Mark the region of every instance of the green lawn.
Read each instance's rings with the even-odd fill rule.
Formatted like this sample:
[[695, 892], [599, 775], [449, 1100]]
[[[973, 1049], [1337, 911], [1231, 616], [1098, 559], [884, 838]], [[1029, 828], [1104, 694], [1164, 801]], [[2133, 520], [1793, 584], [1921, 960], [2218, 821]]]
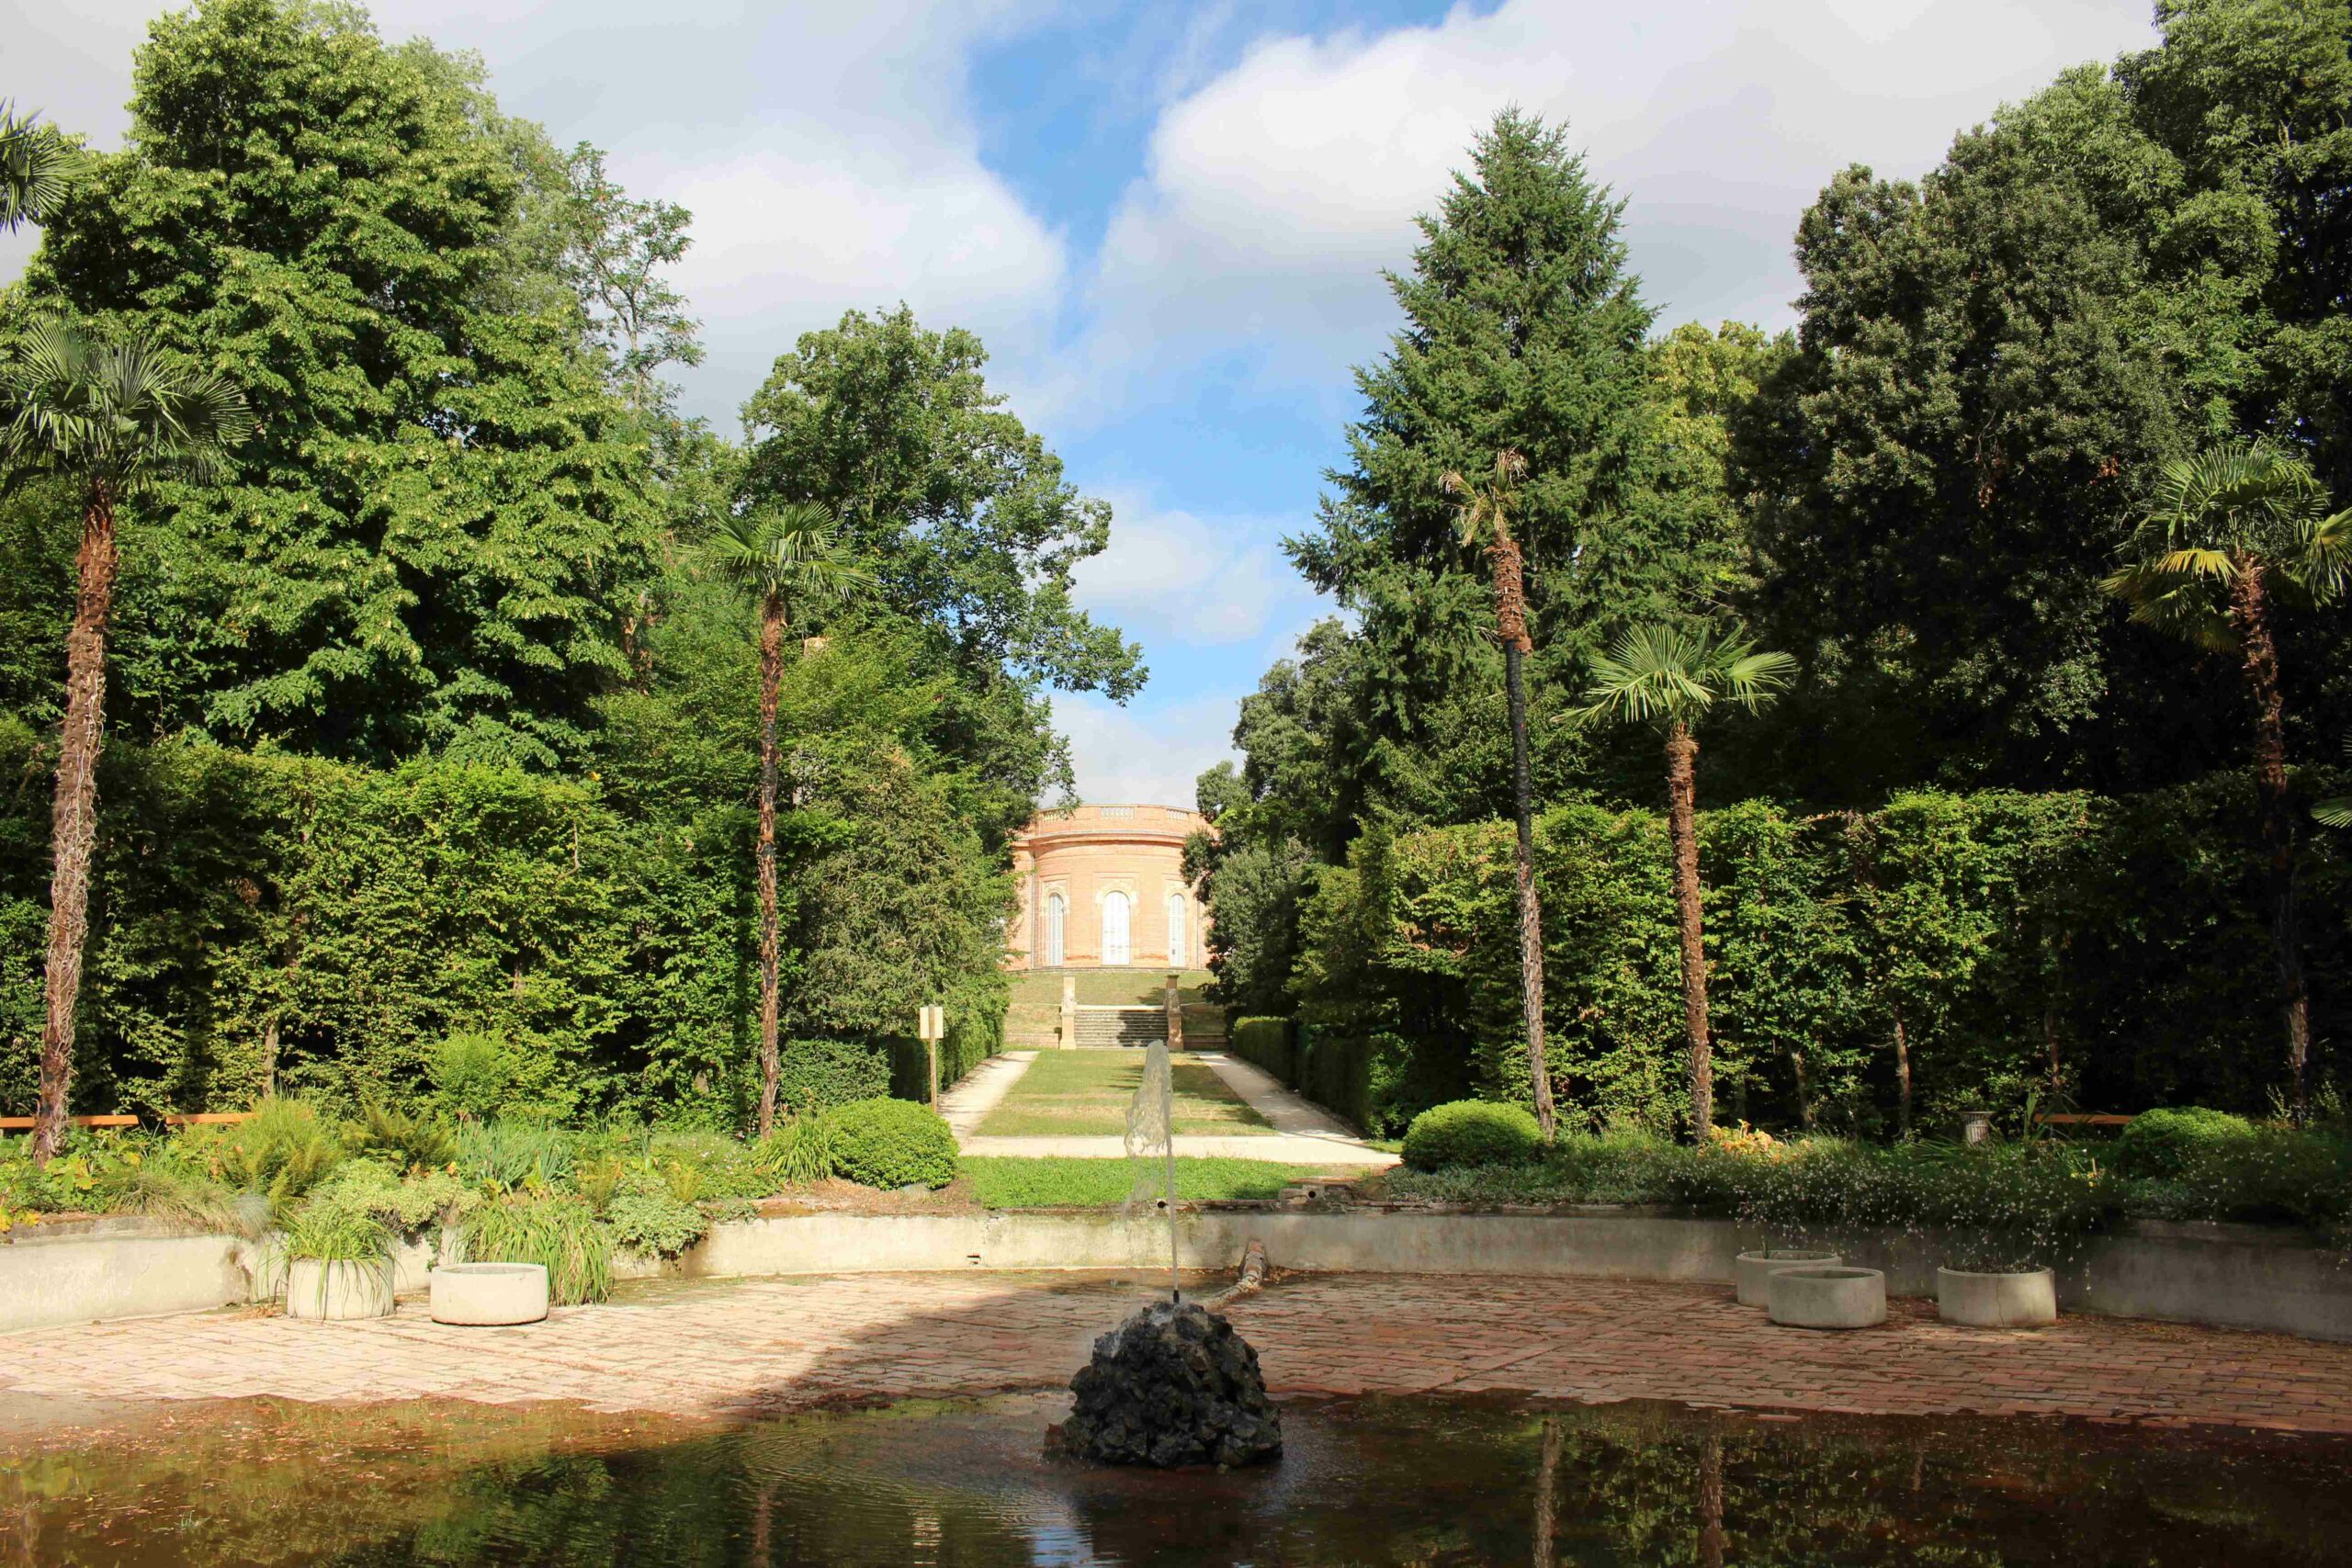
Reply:
[[[959, 1162], [959, 1172], [976, 1201], [989, 1209], [1062, 1207], [1114, 1207], [1125, 1201], [1134, 1188], [1137, 1172], [1135, 1163], [1122, 1159], [967, 1156]], [[1178, 1196], [1195, 1201], [1274, 1198], [1286, 1184], [1321, 1179], [1327, 1173], [1317, 1167], [1281, 1164], [1240, 1158], [1184, 1156], [1176, 1159]]]
[[[1076, 977], [1076, 1001], [1080, 1005], [1130, 1006], [1163, 1003], [1166, 969], [1130, 968], [1126, 969], [1082, 969], [1069, 972]], [[1064, 971], [1043, 970], [1019, 973], [1011, 977], [1012, 1002], [1059, 1007]], [[1203, 990], [1213, 977], [1207, 970], [1185, 970], [1180, 977], [1180, 999], [1188, 1004], [1200, 1004]]]
[[[1120, 1136], [1125, 1131], [1127, 1110], [1139, 1083], [1144, 1055], [1142, 1050], [1043, 1050], [1007, 1096], [977, 1130], [981, 1136]], [[1273, 1130], [1207, 1066], [1180, 1056], [1173, 1061], [1175, 1130], [1180, 1135], [1270, 1135]]]

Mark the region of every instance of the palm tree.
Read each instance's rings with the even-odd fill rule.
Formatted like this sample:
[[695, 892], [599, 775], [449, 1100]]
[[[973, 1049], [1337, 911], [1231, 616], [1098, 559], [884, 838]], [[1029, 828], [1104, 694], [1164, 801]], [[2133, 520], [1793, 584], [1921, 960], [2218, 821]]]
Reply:
[[1696, 1138], [1703, 1144], [1713, 1128], [1713, 1080], [1698, 857], [1695, 832], [1695, 761], [1699, 748], [1693, 730], [1718, 705], [1728, 704], [1756, 713], [1785, 686], [1796, 666], [1786, 653], [1758, 651], [1737, 627], [1721, 636], [1653, 625], [1629, 629], [1594, 664], [1594, 682], [1587, 693], [1588, 705], [1572, 716], [1580, 723], [1612, 721], [1657, 724], [1664, 735], [1669, 824], [1679, 919], [1693, 1122]]
[[51, 126], [40, 124], [35, 115], [18, 115], [8, 102], [0, 99], [0, 231], [13, 231], [21, 222], [44, 222], [88, 159]]
[[802, 613], [819, 605], [841, 603], [871, 582], [870, 575], [851, 561], [838, 539], [831, 513], [820, 505], [797, 502], [772, 510], [721, 517], [711, 547], [714, 562], [750, 593], [759, 612], [761, 737], [756, 863], [761, 920], [761, 1099], [757, 1132], [763, 1138], [773, 1131], [779, 1079], [779, 950], [775, 834], [778, 771], [777, 713], [786, 629]]
[[1545, 1050], [1540, 898], [1534, 879], [1530, 770], [1523, 660], [1532, 645], [1528, 633], [1522, 553], [1510, 524], [1515, 485], [1526, 476], [1527, 467], [1520, 453], [1505, 448], [1497, 452], [1491, 481], [1481, 490], [1458, 471], [1447, 471], [1441, 479], [1445, 491], [1461, 501], [1456, 514], [1463, 546], [1482, 546], [1493, 576], [1497, 627], [1505, 660], [1507, 705], [1513, 756], [1513, 807], [1516, 835], [1516, 875], [1522, 986], [1522, 1010], [1528, 1046], [1535, 1117], [1547, 1143], [1555, 1135], [1555, 1114]]
[[42, 320], [23, 333], [0, 372], [0, 457], [43, 463], [78, 481], [84, 501], [76, 607], [67, 643], [67, 687], [53, 807], [51, 904], [46, 958], [44, 1027], [33, 1156], [44, 1163], [59, 1147], [67, 1109], [96, 830], [96, 766], [104, 738], [105, 643], [118, 563], [117, 506], [172, 477], [209, 479], [223, 468], [227, 449], [243, 439], [253, 424], [243, 396], [228, 383], [137, 336], [103, 343], [58, 320]]
[[2291, 1101], [2298, 1120], [2307, 1111], [2308, 999], [2296, 928], [2292, 824], [2288, 808], [2283, 704], [2272, 622], [2275, 599], [2323, 604], [2340, 595], [2352, 563], [2352, 512], [2331, 512], [2324, 487], [2301, 460], [2260, 444], [2233, 443], [2164, 466], [2150, 511], [2121, 547], [2126, 563], [2101, 585], [2131, 604], [2132, 619], [2174, 632], [2208, 650], [2235, 652], [2255, 711], [2255, 771], [2268, 874], [2273, 935], [2288, 1035]]

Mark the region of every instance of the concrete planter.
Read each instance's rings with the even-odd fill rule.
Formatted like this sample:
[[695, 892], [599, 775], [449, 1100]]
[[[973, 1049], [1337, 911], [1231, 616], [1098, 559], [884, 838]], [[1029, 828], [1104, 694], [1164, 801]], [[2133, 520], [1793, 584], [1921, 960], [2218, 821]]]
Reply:
[[547, 1270], [543, 1265], [508, 1262], [486, 1262], [443, 1265], [430, 1272], [430, 1315], [435, 1323], [458, 1325], [513, 1325], [540, 1322], [548, 1314], [549, 1292]]
[[335, 1321], [389, 1316], [394, 1310], [393, 1284], [389, 1261], [325, 1260], [299, 1258], [288, 1263], [284, 1307], [288, 1317]]
[[2049, 1269], [2015, 1272], [1975, 1272], [1939, 1268], [1937, 1272], [1937, 1296], [1940, 1319], [1949, 1323], [1983, 1327], [2028, 1327], [2055, 1323], [2058, 1314], [2054, 1273]]
[[1841, 1267], [1803, 1266], [1770, 1273], [1768, 1283], [1768, 1312], [1772, 1322], [1784, 1325], [1830, 1329], [1852, 1329], [1876, 1325], [1886, 1320], [1885, 1276], [1881, 1270]]
[[1798, 1266], [1834, 1267], [1844, 1261], [1837, 1252], [1823, 1249], [1779, 1248], [1738, 1253], [1734, 1264], [1734, 1278], [1738, 1303], [1761, 1309], [1768, 1305], [1767, 1287], [1770, 1277], [1780, 1270]]

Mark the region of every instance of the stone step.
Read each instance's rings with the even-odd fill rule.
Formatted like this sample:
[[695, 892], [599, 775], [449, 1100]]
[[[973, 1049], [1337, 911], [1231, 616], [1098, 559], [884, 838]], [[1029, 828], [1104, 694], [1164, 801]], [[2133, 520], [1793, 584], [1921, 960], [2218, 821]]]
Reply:
[[1076, 1013], [1076, 1044], [1080, 1047], [1140, 1047], [1167, 1040], [1165, 1008], [1080, 1007]]

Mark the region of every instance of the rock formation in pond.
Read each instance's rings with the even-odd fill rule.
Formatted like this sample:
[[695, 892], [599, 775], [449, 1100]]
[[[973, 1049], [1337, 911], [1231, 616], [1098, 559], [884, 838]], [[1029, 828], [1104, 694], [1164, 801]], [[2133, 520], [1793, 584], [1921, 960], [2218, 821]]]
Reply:
[[1236, 1467], [1275, 1459], [1282, 1448], [1279, 1415], [1266, 1393], [1256, 1353], [1225, 1318], [1196, 1304], [1158, 1302], [1142, 1309], [1096, 1340], [1091, 1361], [1073, 1377], [1074, 1413], [1059, 1430], [1062, 1446], [1072, 1454], [1101, 1463], [1171, 1467], [1211, 1464]]

